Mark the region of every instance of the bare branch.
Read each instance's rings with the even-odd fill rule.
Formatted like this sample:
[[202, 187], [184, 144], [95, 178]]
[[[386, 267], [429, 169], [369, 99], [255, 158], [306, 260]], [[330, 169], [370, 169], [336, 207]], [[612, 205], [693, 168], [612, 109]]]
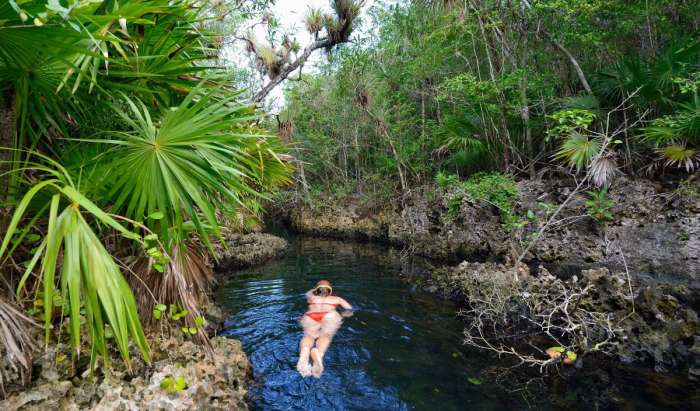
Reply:
[[[352, 0], [333, 0], [333, 5], [335, 16], [326, 15], [319, 21], [320, 16], [319, 11], [311, 9], [310, 13], [314, 18], [313, 24], [306, 24], [314, 37], [314, 41], [298, 56], [289, 62], [290, 50], [289, 46], [283, 46], [281, 57], [277, 62], [274, 70], [267, 70], [269, 81], [251, 98], [254, 103], [261, 103], [271, 91], [292, 74], [296, 70], [302, 67], [316, 50], [322, 49], [329, 50], [337, 45], [349, 42], [354, 27], [353, 25], [365, 0], [356, 1]], [[257, 58], [261, 58], [259, 47], [250, 39], [246, 39], [249, 51], [255, 53]], [[321, 23], [325, 32], [325, 36], [319, 37], [320, 28]]]

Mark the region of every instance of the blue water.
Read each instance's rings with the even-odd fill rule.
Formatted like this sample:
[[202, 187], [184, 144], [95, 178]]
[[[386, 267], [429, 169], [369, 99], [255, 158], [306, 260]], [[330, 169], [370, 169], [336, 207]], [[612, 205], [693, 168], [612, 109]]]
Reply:
[[[479, 378], [482, 370], [494, 361], [482, 353], [466, 350], [461, 344], [461, 325], [452, 302], [413, 289], [399, 277], [399, 266], [386, 261], [386, 250], [366, 245], [300, 238], [293, 241], [293, 249], [286, 258], [257, 269], [235, 274], [217, 290], [217, 300], [233, 314], [225, 323], [224, 334], [241, 340], [254, 368], [254, 381], [249, 394], [254, 409], [269, 410], [495, 410], [513, 409], [512, 399], [486, 386], [469, 383], [468, 378]], [[304, 294], [320, 278], [330, 279], [337, 294], [347, 299], [356, 309], [354, 316], [345, 320], [325, 357], [325, 371], [320, 379], [300, 377], [295, 368], [302, 331], [297, 321], [306, 310]]]

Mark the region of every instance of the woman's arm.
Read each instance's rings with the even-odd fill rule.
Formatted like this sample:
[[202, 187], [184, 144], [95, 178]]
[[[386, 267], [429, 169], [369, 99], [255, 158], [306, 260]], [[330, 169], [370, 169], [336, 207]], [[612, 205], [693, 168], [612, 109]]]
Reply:
[[345, 299], [338, 297], [336, 297], [339, 305], [344, 309], [347, 310], [353, 310], [353, 308]]

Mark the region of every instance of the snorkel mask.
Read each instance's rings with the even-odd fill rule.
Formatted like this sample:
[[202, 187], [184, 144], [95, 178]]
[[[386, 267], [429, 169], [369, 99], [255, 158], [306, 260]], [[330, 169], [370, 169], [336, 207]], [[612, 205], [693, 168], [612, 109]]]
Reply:
[[327, 289], [328, 291], [328, 295], [332, 294], [333, 289], [327, 281], [320, 281], [316, 286], [314, 289], [314, 291], [318, 291], [321, 289]]

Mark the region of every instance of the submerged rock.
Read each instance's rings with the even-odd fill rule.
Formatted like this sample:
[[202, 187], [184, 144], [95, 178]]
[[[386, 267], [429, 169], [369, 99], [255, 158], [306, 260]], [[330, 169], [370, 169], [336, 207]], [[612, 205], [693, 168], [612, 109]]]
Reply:
[[[211, 338], [211, 353], [203, 345], [188, 341], [184, 341], [182, 337], [171, 337], [156, 340], [152, 345], [154, 360], [149, 366], [136, 358], [133, 359], [133, 372], [129, 373], [117, 364], [106, 375], [90, 377], [87, 372], [68, 380], [62, 371], [71, 369], [70, 361], [56, 364], [55, 358], [57, 351], [53, 348], [37, 364], [41, 369], [41, 378], [27, 389], [11, 395], [5, 400], [0, 402], [0, 410], [75, 410], [79, 409], [100, 410], [181, 410], [200, 409], [247, 410], [246, 396], [248, 383], [251, 377], [251, 367], [239, 341], [222, 337]], [[161, 386], [168, 378], [184, 380], [185, 386], [169, 390]], [[62, 370], [54, 373], [44, 371], [49, 368]]]
[[221, 256], [220, 261], [216, 267], [217, 271], [222, 271], [250, 267], [264, 263], [270, 260], [284, 255], [287, 250], [288, 245], [287, 241], [279, 237], [265, 233], [251, 233], [249, 234], [230, 234], [225, 237], [226, 243], [225, 247], [221, 246], [219, 252]]

